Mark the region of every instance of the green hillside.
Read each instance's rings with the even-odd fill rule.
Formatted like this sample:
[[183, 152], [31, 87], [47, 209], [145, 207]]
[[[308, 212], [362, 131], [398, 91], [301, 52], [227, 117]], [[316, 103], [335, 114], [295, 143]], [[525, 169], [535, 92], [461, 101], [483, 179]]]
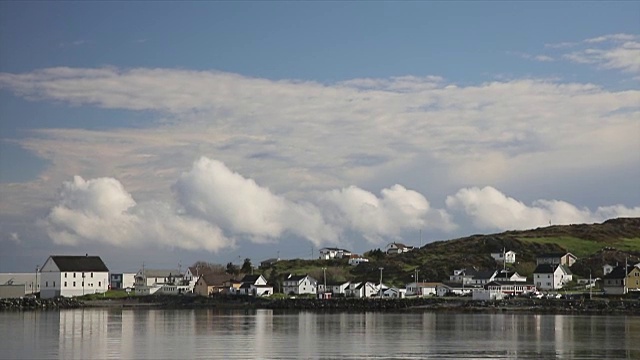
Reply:
[[492, 269], [499, 266], [489, 255], [493, 252], [500, 252], [503, 248], [517, 252], [517, 263], [512, 267], [521, 274], [530, 276], [535, 267], [536, 254], [552, 252], [569, 251], [580, 259], [571, 269], [576, 275], [588, 277], [590, 269], [593, 276], [601, 276], [603, 263], [622, 263], [628, 258], [630, 262], [640, 262], [640, 218], [619, 218], [606, 221], [601, 224], [559, 225], [523, 231], [511, 231], [495, 234], [470, 236], [452, 240], [434, 242], [408, 253], [388, 256], [378, 249], [365, 253], [371, 262], [354, 267], [348, 265], [346, 260], [283, 260], [270, 267], [261, 270], [267, 279], [276, 284], [288, 273], [301, 274], [307, 273], [319, 280], [323, 281], [323, 266], [328, 282], [348, 280], [363, 280], [378, 281], [380, 276], [379, 268], [383, 267], [383, 282], [395, 285], [401, 285], [413, 280], [414, 270], [418, 269], [420, 281], [440, 281], [448, 278], [454, 269], [473, 266], [480, 269]]

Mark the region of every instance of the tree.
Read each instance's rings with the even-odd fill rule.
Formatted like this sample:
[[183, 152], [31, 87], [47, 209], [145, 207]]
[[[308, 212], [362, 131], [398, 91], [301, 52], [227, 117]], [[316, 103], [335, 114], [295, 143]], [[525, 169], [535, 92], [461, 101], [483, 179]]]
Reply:
[[239, 273], [239, 268], [231, 262], [229, 262], [226, 266], [226, 272], [227, 274], [238, 275]]
[[248, 258], [246, 258], [241, 268], [241, 271], [246, 274], [248, 274], [252, 273], [252, 267], [251, 260]]

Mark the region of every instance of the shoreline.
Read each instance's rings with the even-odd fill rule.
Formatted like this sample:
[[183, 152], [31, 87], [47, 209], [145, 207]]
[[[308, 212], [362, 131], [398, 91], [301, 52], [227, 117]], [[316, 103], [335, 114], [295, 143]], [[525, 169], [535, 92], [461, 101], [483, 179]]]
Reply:
[[244, 296], [220, 296], [210, 297], [184, 296], [146, 296], [115, 299], [81, 300], [73, 298], [43, 299], [28, 298], [14, 299], [0, 299], [0, 311], [42, 311], [87, 308], [169, 309], [267, 309], [283, 311], [346, 312], [439, 312], [462, 313], [501, 313], [591, 315], [640, 315], [640, 300], [636, 299], [605, 298], [573, 300], [553, 299], [514, 299], [494, 301], [475, 301], [470, 299], [454, 298], [371, 299], [359, 299], [339, 298], [326, 300], [318, 299], [269, 299]]

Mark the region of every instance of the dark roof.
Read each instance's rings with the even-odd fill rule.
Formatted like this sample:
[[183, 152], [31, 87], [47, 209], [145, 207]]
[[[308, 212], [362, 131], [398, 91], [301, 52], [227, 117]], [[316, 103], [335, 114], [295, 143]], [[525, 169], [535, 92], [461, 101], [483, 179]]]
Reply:
[[482, 270], [484, 271], [479, 271], [475, 274], [473, 278], [476, 279], [489, 279], [497, 272], [494, 270]]
[[634, 266], [630, 265], [628, 265], [626, 271], [625, 270], [625, 266], [623, 265], [621, 266], [616, 266], [611, 272], [604, 276], [603, 275], [603, 279], [621, 279], [626, 278], [629, 273], [633, 270]]
[[541, 264], [537, 266], [533, 272], [533, 273], [548, 274], [553, 274], [555, 271], [557, 267], [551, 264]]
[[306, 275], [289, 275], [289, 277], [284, 281], [298, 281], [298, 282], [302, 280], [308, 276]]
[[529, 286], [533, 286], [534, 284], [529, 282], [513, 281], [493, 281], [485, 285], [485, 288], [492, 285], [512, 285]]
[[572, 254], [567, 252], [555, 252], [553, 253], [545, 253], [537, 255], [537, 258], [559, 258], [564, 256], [568, 254], [575, 258], [576, 257]]
[[259, 279], [261, 275], [246, 275], [242, 278], [241, 282], [244, 283], [249, 283], [253, 284], [254, 283]]
[[52, 259], [61, 272], [109, 272], [108, 268], [99, 256], [51, 256]]
[[225, 283], [226, 282], [231, 280], [231, 276], [227, 274], [221, 274], [209, 273], [208, 274], [204, 274], [201, 278], [204, 283], [210, 286], [213, 285], [221, 285]]

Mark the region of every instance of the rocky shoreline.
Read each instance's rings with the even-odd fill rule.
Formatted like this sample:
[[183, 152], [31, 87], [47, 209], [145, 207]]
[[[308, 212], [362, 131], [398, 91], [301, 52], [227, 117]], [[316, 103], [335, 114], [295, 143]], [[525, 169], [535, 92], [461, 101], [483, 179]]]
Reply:
[[376, 299], [360, 299], [338, 298], [329, 300], [311, 299], [279, 299], [275, 300], [245, 296], [218, 296], [209, 298], [192, 296], [147, 296], [122, 299], [111, 299], [82, 301], [72, 298], [40, 299], [33, 298], [11, 299], [0, 299], [0, 311], [54, 310], [96, 307], [139, 308], [182, 309], [190, 309], [209, 308], [268, 309], [288, 311], [351, 312], [379, 311], [384, 312], [428, 311], [437, 312], [476, 312], [493, 313], [502, 312], [548, 314], [605, 314], [640, 315], [640, 300], [636, 299], [602, 298], [591, 300], [585, 299], [573, 300], [551, 299], [515, 299], [496, 301], [473, 301], [467, 298], [452, 299], [448, 298]]

